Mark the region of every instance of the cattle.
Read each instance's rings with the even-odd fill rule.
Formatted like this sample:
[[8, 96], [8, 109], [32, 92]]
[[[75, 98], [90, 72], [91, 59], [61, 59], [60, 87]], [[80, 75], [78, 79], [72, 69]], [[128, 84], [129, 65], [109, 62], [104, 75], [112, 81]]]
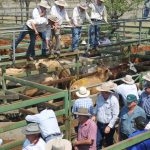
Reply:
[[[110, 70], [106, 67], [98, 67], [96, 73], [93, 75], [83, 78], [80, 79], [76, 81], [71, 85], [70, 90], [74, 90], [78, 89], [82, 86], [83, 86], [87, 87], [95, 84], [99, 84], [106, 81], [107, 80], [108, 80], [111, 74]], [[91, 94], [97, 94], [98, 92], [95, 87], [91, 87], [93, 88], [89, 88]], [[72, 93], [73, 97], [75, 97], [74, 94], [73, 95]]]

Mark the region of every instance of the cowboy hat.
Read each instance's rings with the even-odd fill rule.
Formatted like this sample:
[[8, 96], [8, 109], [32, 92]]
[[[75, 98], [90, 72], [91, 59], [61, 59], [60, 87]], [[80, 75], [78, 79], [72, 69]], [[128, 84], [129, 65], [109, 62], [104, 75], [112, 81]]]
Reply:
[[26, 135], [40, 134], [38, 133], [40, 133], [40, 129], [37, 123], [32, 123], [28, 124], [25, 128], [22, 129], [22, 133]]
[[38, 6], [45, 7], [43, 8], [49, 9], [50, 7], [47, 1], [46, 0], [42, 0], [38, 5]]
[[85, 97], [89, 96], [90, 92], [89, 90], [88, 90], [84, 87], [80, 87], [78, 91], [76, 93], [77, 96], [80, 97]]
[[96, 86], [97, 91], [103, 92], [101, 91], [105, 92], [108, 92], [113, 93], [112, 89], [113, 90], [118, 86], [116, 84], [111, 81], [107, 81], [109, 82], [106, 82], [97, 87]]
[[57, 16], [50, 14], [52, 15], [48, 15], [47, 18], [48, 19], [54, 22], [58, 22], [59, 20]]
[[134, 84], [135, 83], [134, 80], [133, 80], [131, 75], [126, 75], [125, 77], [121, 79], [122, 81], [128, 84]]
[[56, 0], [54, 3], [59, 6], [67, 7], [68, 5], [65, 0]]
[[150, 81], [150, 72], [149, 72], [141, 78], [145, 79], [144, 80]]
[[79, 7], [85, 10], [88, 9], [87, 4], [82, 2], [78, 4], [78, 8]]
[[71, 150], [72, 148], [71, 142], [65, 139], [54, 139], [47, 142], [49, 143], [46, 143], [46, 147], [45, 150]]
[[77, 112], [74, 112], [74, 114], [84, 116], [91, 116], [91, 114], [89, 113], [87, 108], [79, 108]]

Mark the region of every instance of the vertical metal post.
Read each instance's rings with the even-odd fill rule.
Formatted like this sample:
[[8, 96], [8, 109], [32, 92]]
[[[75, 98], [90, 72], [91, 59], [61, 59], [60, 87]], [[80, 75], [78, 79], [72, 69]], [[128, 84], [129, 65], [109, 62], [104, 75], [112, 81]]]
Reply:
[[16, 52], [15, 43], [15, 30], [13, 33], [13, 64], [15, 64], [15, 50]]
[[[6, 66], [2, 66], [2, 88], [5, 95], [6, 87], [6, 81], [4, 75], [5, 77], [6, 70]], [[3, 101], [5, 105], [7, 103], [7, 99], [4, 98]]]
[[141, 44], [141, 35], [142, 25], [142, 21], [139, 21], [139, 44]]

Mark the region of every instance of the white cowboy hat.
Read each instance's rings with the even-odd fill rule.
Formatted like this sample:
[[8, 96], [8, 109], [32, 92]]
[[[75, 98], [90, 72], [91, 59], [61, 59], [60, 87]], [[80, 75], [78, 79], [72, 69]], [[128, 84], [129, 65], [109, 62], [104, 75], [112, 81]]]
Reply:
[[65, 0], [58, 0], [54, 2], [56, 5], [60, 6], [67, 7], [68, 5]]
[[118, 85], [112, 82], [113, 81], [109, 81], [107, 82], [106, 82], [102, 84], [96, 88], [98, 92], [99, 91], [102, 92], [103, 91], [113, 93], [112, 89], [113, 91], [117, 86]]
[[47, 1], [46, 0], [42, 0], [38, 5], [39, 6], [41, 6], [47, 9], [51, 8], [50, 7]]
[[49, 143], [46, 143], [46, 147], [45, 150], [72, 150], [72, 147], [71, 142], [65, 139], [54, 139], [47, 142]]
[[82, 2], [78, 4], [78, 8], [79, 7], [85, 10], [88, 9], [87, 4]]
[[91, 116], [91, 114], [89, 113], [87, 108], [79, 108], [77, 112], [74, 112], [74, 114], [84, 116]]
[[76, 95], [79, 97], [85, 97], [89, 96], [90, 93], [91, 92], [84, 87], [81, 87], [80, 86], [79, 91], [76, 92]]
[[48, 19], [54, 22], [59, 22], [59, 18], [57, 16], [50, 14], [52, 15], [48, 15], [47, 18]]
[[40, 133], [40, 129], [37, 123], [32, 123], [28, 124], [25, 128], [22, 129], [22, 133], [26, 135], [40, 134], [38, 133]]
[[145, 79], [143, 80], [150, 81], [150, 72], [149, 72], [141, 78]]
[[122, 81], [128, 84], [134, 84], [135, 83], [134, 80], [133, 80], [131, 75], [126, 75], [125, 77], [121, 79]]

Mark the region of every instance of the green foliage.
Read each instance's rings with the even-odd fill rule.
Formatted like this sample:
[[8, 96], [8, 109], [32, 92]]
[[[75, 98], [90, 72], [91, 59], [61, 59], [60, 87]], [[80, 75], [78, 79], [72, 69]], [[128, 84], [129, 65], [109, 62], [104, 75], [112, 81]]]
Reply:
[[140, 3], [144, 1], [142, 0], [106, 0], [105, 4], [107, 8], [108, 14], [111, 19], [117, 19], [122, 16], [125, 12], [134, 10], [139, 4], [142, 4]]

